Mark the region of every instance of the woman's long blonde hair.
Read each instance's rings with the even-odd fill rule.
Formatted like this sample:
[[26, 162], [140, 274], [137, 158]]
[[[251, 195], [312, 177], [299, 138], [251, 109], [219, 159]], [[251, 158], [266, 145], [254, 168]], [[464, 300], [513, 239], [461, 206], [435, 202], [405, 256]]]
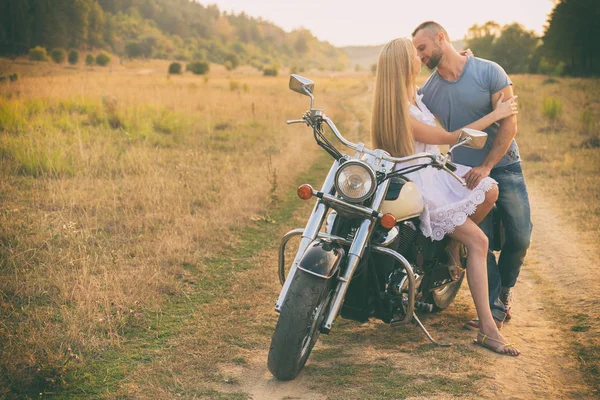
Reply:
[[414, 59], [416, 51], [410, 39], [398, 38], [384, 45], [380, 53], [377, 65], [376, 81], [372, 114], [371, 131], [372, 144], [376, 148], [382, 149], [397, 157], [403, 157], [414, 153], [414, 142], [409, 123], [409, 102], [413, 98], [414, 88], [415, 64]]

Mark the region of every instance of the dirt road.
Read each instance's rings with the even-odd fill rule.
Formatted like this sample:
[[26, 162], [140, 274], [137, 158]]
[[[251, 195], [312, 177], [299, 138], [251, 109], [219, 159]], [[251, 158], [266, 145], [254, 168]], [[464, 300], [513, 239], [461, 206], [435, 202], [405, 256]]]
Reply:
[[[318, 354], [347, 352], [347, 335], [360, 332], [368, 337], [349, 347], [347, 365], [359, 367], [383, 359], [392, 360], [391, 365], [400, 369], [409, 365], [426, 365], [416, 379], [420, 379], [424, 376], [453, 379], [455, 373], [466, 372], [476, 380], [470, 391], [429, 389], [424, 393], [411, 393], [410, 398], [489, 398], [516, 399], [557, 398], [594, 398], [592, 388], [583, 381], [578, 362], [573, 355], [573, 341], [578, 340], [577, 335], [597, 334], [600, 312], [598, 284], [594, 278], [600, 276], [600, 268], [592, 260], [598, 249], [573, 228], [565, 218], [554, 211], [559, 208], [530, 185], [534, 226], [533, 243], [520, 276], [515, 295], [515, 317], [502, 330], [523, 353], [517, 359], [497, 355], [471, 344], [473, 333], [461, 329], [460, 322], [474, 313], [467, 288], [463, 287], [456, 303], [439, 315], [426, 316], [426, 322], [436, 336], [455, 342], [454, 349], [433, 349], [413, 326], [404, 331], [392, 333], [381, 324], [373, 322], [357, 326], [351, 323], [343, 324], [328, 337], [318, 344], [304, 372], [293, 382], [276, 382], [266, 368], [267, 349], [253, 352], [245, 366], [223, 366], [223, 372], [236, 377], [235, 391], [248, 393], [252, 399], [315, 399], [355, 397], [352, 392], [360, 389], [360, 383], [349, 392], [335, 392], [336, 377], [321, 378], [317, 374], [331, 368], [332, 375], [340, 371], [334, 367], [341, 362], [337, 357], [332, 364]], [[569, 322], [573, 315], [584, 315], [588, 327], [579, 333]], [[406, 332], [419, 346], [410, 351], [402, 337]], [[452, 359], [441, 366], [436, 364], [435, 359]], [[352, 371], [344, 377], [352, 388]], [[377, 398], [389, 398], [382, 391]], [[469, 365], [467, 369], [454, 363]], [[272, 263], [273, 257], [265, 255]], [[380, 379], [390, 379], [386, 374]]]

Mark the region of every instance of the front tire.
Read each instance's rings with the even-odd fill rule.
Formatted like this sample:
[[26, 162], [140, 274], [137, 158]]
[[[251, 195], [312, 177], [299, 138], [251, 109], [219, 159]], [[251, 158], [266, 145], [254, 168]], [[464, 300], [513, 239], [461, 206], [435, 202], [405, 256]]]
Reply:
[[327, 307], [331, 297], [331, 292], [329, 288], [329, 281], [319, 277], [311, 275], [299, 270], [294, 277], [283, 305], [280, 314], [273, 336], [268, 357], [268, 367], [271, 373], [279, 380], [285, 381], [295, 379], [304, 366], [312, 350], [318, 339], [320, 332], [319, 328], [323, 321]]

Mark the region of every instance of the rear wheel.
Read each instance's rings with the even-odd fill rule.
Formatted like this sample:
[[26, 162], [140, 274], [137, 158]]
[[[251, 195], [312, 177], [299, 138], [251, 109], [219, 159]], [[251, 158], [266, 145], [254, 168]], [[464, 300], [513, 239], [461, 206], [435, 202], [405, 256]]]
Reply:
[[319, 329], [325, 316], [331, 296], [329, 288], [329, 281], [298, 270], [294, 277], [283, 305], [273, 336], [268, 357], [268, 367], [272, 374], [279, 380], [290, 380], [295, 378], [301, 371], [318, 339], [320, 333]]
[[461, 272], [460, 277], [455, 281], [449, 284], [431, 291], [424, 295], [424, 301], [433, 305], [432, 311], [440, 311], [448, 307], [452, 302], [458, 293], [466, 274], [466, 247], [461, 244], [460, 256], [461, 254], [461, 264], [465, 271]]

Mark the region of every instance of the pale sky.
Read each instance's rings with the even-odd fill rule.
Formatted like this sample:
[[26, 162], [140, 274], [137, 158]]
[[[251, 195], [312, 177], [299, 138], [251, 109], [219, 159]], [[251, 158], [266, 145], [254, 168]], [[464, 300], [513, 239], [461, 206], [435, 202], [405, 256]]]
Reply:
[[287, 31], [303, 27], [308, 29], [321, 40], [325, 40], [337, 46], [358, 45], [378, 45], [398, 37], [408, 37], [417, 25], [426, 20], [434, 20], [445, 26], [452, 41], [462, 39], [472, 24], [480, 25], [491, 19], [502, 25], [514, 22], [520, 23], [528, 30], [533, 30], [539, 35], [543, 34], [544, 26], [554, 5], [553, 0], [371, 0], [358, 2], [337, 0], [196, 0], [205, 5], [217, 4], [221, 11], [232, 11], [237, 14], [243, 11], [249, 16], [262, 18], [272, 22]]

